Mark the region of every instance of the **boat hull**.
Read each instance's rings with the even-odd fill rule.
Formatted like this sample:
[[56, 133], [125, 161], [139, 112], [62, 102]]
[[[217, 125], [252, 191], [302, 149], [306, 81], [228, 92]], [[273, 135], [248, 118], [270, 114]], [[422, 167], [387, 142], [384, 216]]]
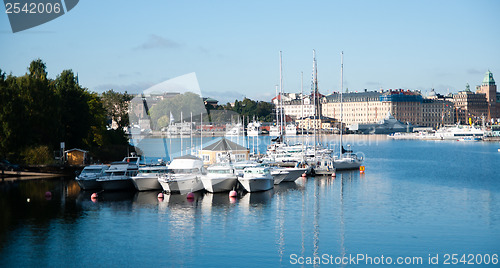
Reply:
[[95, 178], [93, 179], [79, 179], [77, 178], [76, 180], [78, 184], [82, 190], [87, 190], [100, 189], [101, 187], [99, 182], [97, 182]]
[[253, 192], [264, 191], [272, 189], [274, 186], [274, 181], [272, 177], [271, 175], [271, 177], [259, 178], [240, 178], [238, 179], [239, 181], [247, 192]]
[[220, 178], [206, 177], [206, 176], [201, 178], [202, 183], [205, 190], [212, 193], [220, 192], [224, 192], [231, 191], [235, 187], [238, 180], [236, 176], [232, 177], [224, 178]]
[[199, 191], [204, 189], [203, 184], [198, 176], [190, 175], [182, 176], [169, 179], [160, 179], [158, 180], [162, 187], [165, 192], [175, 193], [179, 193], [183, 194], [186, 193]]
[[274, 180], [274, 184], [276, 185], [280, 183], [286, 178], [289, 173], [288, 171], [282, 170], [274, 170], [276, 171], [272, 171], [271, 174], [272, 175]]
[[303, 175], [307, 170], [307, 168], [287, 168], [288, 174], [283, 181], [284, 182], [293, 182]]
[[108, 178], [101, 180], [97, 180], [99, 183], [102, 189], [106, 191], [124, 191], [135, 190], [135, 187], [131, 178], [129, 177], [119, 176], [121, 177], [112, 178]]
[[[346, 159], [341, 159], [339, 160], [335, 160], [333, 164], [336, 170], [346, 170], [359, 169], [359, 168], [362, 164], [362, 162], [358, 160]], [[316, 174], [318, 174], [317, 171]]]
[[132, 180], [136, 190], [141, 191], [158, 190], [162, 190], [162, 187], [158, 181], [158, 177], [133, 177]]

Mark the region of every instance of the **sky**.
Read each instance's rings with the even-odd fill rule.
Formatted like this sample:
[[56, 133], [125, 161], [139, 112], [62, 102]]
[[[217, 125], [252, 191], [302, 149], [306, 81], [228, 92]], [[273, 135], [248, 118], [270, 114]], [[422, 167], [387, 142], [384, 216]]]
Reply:
[[224, 103], [245, 97], [269, 102], [275, 94], [275, 86], [279, 84], [279, 51], [283, 51], [283, 92], [300, 92], [302, 71], [304, 93], [311, 90], [312, 50], [316, 50], [320, 93], [329, 94], [340, 89], [340, 53], [344, 50], [344, 88], [354, 91], [403, 88], [420, 90], [426, 95], [433, 87], [438, 93], [459, 92], [468, 82], [472, 89], [481, 82], [488, 69], [500, 80], [500, 1], [493, 0], [459, 1], [363, 1], [176, 1], [134, 1], [112, 0], [100, 1], [84, 0], [63, 16], [34, 28], [13, 34], [3, 5], [0, 16], [0, 70], [15, 75], [24, 75], [31, 60], [40, 58], [46, 63], [49, 77], [54, 78], [66, 68], [78, 73], [80, 84], [92, 91], [101, 92], [112, 89], [136, 94], [162, 81], [195, 72], [203, 97], [213, 97]]

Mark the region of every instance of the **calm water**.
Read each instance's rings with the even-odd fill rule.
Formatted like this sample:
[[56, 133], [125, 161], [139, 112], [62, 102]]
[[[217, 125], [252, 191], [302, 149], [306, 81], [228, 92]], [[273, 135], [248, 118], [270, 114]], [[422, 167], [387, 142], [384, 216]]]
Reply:
[[[156, 198], [157, 192], [133, 193], [103, 193], [95, 204], [90, 199], [90, 192], [81, 192], [72, 178], [5, 183], [0, 184], [0, 267], [43, 266], [69, 267], [98, 266], [139, 266], [266, 267], [287, 266], [300, 261], [299, 257], [311, 258], [315, 257], [366, 254], [370, 257], [391, 257], [394, 263], [397, 257], [423, 257], [422, 267], [429, 266], [427, 257], [439, 255], [439, 266], [443, 266], [445, 254], [500, 254], [500, 184], [498, 143], [475, 143], [436, 141], [395, 141], [375, 136], [352, 136], [348, 138], [354, 149], [366, 155], [366, 175], [361, 175], [357, 172], [339, 172], [336, 179], [325, 177], [298, 179], [296, 183], [280, 185], [271, 191], [241, 195], [233, 202], [224, 194], [197, 194], [194, 202], [188, 202], [184, 195], [173, 195], [160, 202]], [[48, 189], [54, 193], [49, 201], [43, 196]], [[357, 262], [346, 267], [364, 266], [366, 262]]]

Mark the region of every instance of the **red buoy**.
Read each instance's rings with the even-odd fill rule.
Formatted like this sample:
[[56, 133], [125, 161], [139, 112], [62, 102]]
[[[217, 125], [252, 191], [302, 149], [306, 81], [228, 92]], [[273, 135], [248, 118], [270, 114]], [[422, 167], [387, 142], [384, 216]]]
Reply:
[[189, 199], [194, 199], [195, 197], [193, 192], [191, 192], [187, 194], [186, 198]]
[[48, 192], [45, 192], [45, 198], [51, 198], [52, 197], [52, 193], [50, 191], [46, 191]]
[[229, 197], [237, 197], [237, 192], [233, 190], [229, 192]]
[[164, 195], [161, 191], [159, 194], [158, 192], [157, 198], [159, 199], [163, 199], [164, 197]]
[[307, 177], [306, 173], [304, 173], [303, 172], [302, 177], [306, 178], [304, 177]]
[[98, 198], [98, 194], [97, 193], [93, 193], [91, 196], [91, 200], [92, 198], [93, 200]]

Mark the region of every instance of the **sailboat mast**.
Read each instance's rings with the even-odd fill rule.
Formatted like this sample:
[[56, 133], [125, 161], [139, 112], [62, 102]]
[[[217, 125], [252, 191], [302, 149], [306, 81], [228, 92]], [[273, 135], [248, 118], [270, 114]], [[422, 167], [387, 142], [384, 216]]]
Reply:
[[343, 116], [343, 98], [342, 100], [343, 94], [342, 96], [343, 92], [343, 50], [341, 53], [341, 79], [340, 98], [340, 147], [340, 156], [341, 156], [343, 152], [342, 153], [343, 145], [342, 140], [343, 128], [342, 124]]
[[276, 127], [279, 127], [279, 115], [278, 111], [279, 105], [278, 88], [278, 85], [276, 85], [276, 110], [275, 108], [276, 112]]
[[[203, 148], [203, 123], [202, 116], [203, 118], [203, 113], [200, 113], [200, 128], [201, 126], [200, 131], [200, 158], [201, 156], [201, 151]], [[208, 111], [207, 114], [208, 116]]]
[[282, 131], [283, 131], [284, 120], [283, 109], [283, 84], [282, 65], [282, 51], [280, 51], [280, 101], [280, 114], [281, 118], [280, 125], [280, 137], [284, 136], [283, 135]]
[[[303, 123], [304, 121], [304, 106], [303, 108], [304, 104], [303, 87], [303, 73], [301, 70], [301, 118]], [[301, 128], [301, 135], [303, 136], [304, 132], [303, 134], [303, 125]], [[301, 142], [304, 143], [303, 141]], [[303, 137], [301, 138], [303, 139]]]
[[317, 83], [316, 79], [317, 79], [315, 51], [313, 48], [313, 82], [312, 86], [313, 96], [314, 118], [314, 126], [313, 124], [314, 130], [314, 153], [315, 157], [316, 157], [317, 129], [317, 116], [316, 97]]

